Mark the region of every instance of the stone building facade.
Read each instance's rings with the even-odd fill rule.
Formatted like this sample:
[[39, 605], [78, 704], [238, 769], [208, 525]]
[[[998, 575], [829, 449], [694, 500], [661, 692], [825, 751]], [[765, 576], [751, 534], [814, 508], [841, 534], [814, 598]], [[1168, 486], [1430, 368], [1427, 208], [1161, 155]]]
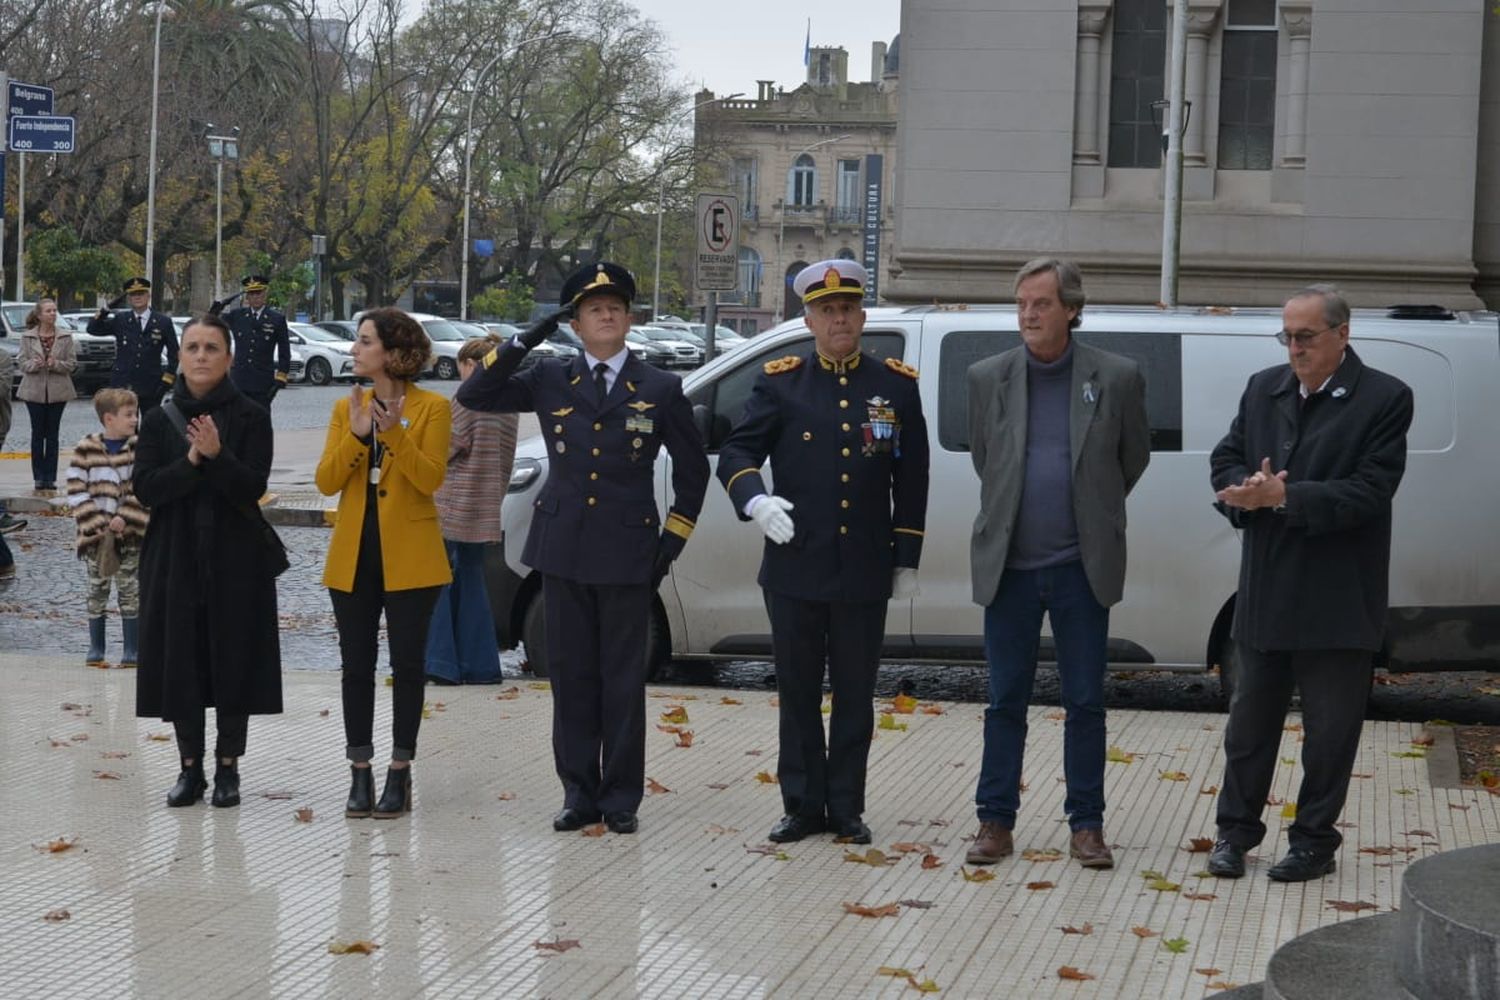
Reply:
[[[1454, 307], [1500, 306], [1500, 9], [1472, 0], [1190, 0], [1185, 82], [1190, 108], [1186, 127], [1180, 297], [1183, 303], [1277, 304], [1290, 289], [1315, 279], [1341, 283], [1358, 304], [1439, 303]], [[1160, 0], [903, 1], [902, 114], [896, 149], [899, 228], [885, 297], [899, 302], [1006, 300], [1016, 266], [1039, 254], [1068, 254], [1084, 267], [1091, 299], [1150, 303], [1158, 299], [1162, 218], [1160, 117], [1170, 49], [1170, 6]]]
[[695, 139], [699, 149], [711, 151], [710, 184], [738, 196], [741, 211], [739, 291], [719, 293], [719, 321], [747, 333], [756, 332], [800, 313], [800, 304], [790, 292], [790, 280], [809, 263], [838, 257], [877, 262], [877, 288], [888, 276], [894, 212], [894, 154], [898, 112], [899, 38], [895, 44], [873, 43], [870, 82], [850, 82], [847, 51], [840, 47], [810, 47], [806, 80], [790, 92], [760, 80], [756, 97], [713, 102], [715, 94], [706, 90], [696, 94]]

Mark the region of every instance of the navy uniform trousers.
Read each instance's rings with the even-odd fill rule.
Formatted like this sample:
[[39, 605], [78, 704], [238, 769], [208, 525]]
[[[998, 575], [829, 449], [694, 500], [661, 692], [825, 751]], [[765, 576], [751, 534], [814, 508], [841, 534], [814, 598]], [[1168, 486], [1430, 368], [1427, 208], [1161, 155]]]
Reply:
[[[541, 574], [554, 711], [553, 745], [556, 770], [564, 787], [564, 806], [589, 815], [636, 810], [643, 796], [648, 624], [654, 595], [651, 580], [659, 545], [680, 546], [692, 529], [706, 493], [710, 467], [679, 378], [630, 358], [602, 403], [581, 355], [569, 363], [550, 358], [517, 372], [526, 349], [513, 342], [487, 357], [485, 368], [466, 381], [455, 398], [474, 411], [536, 411], [549, 452], [549, 478], [534, 503], [533, 520], [521, 560]], [[654, 461], [663, 446], [672, 459], [673, 504], [665, 521], [660, 517], [654, 497]]]
[[[759, 576], [770, 621], [779, 695], [780, 748], [777, 771], [785, 812], [810, 818], [853, 819], [863, 814], [868, 753], [874, 724], [873, 697], [895, 567], [917, 567], [924, 529], [928, 479], [928, 444], [915, 370], [863, 354], [836, 363], [813, 352], [770, 361], [756, 381], [743, 417], [721, 447], [718, 473], [741, 520], [748, 500], [767, 491], [759, 470], [770, 459], [778, 495], [793, 502], [794, 538], [784, 546], [767, 542]], [[825, 664], [833, 698], [826, 746], [821, 710]]]

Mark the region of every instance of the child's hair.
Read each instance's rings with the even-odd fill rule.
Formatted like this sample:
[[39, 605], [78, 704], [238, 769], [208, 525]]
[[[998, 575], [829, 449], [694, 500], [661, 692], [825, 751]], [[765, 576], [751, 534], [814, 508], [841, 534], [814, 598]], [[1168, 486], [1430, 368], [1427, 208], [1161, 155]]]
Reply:
[[98, 390], [94, 395], [93, 400], [96, 413], [101, 422], [106, 415], [116, 413], [128, 406], [138, 407], [138, 398], [131, 389], [107, 387]]
[[486, 337], [475, 337], [464, 342], [457, 355], [457, 360], [477, 363], [481, 362], [486, 355], [498, 345], [500, 339], [492, 334]]

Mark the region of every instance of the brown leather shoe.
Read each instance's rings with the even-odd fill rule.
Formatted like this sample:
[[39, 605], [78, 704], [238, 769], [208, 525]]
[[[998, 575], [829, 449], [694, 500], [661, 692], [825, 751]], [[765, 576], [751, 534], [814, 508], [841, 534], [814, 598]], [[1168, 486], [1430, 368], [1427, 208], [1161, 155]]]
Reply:
[[979, 831], [966, 855], [966, 863], [973, 865], [985, 865], [994, 864], [1013, 853], [1013, 839], [1011, 831], [1003, 827], [996, 821], [983, 821], [980, 825]]
[[1114, 860], [1111, 852], [1104, 840], [1101, 829], [1092, 828], [1077, 831], [1072, 834], [1070, 840], [1070, 855], [1078, 861], [1083, 868], [1110, 869], [1114, 867]]

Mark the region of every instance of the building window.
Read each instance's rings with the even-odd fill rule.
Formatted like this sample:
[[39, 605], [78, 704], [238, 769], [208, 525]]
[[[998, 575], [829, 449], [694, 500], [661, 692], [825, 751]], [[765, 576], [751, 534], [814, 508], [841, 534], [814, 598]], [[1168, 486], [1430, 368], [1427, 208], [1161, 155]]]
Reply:
[[861, 186], [860, 182], [861, 162], [857, 159], [840, 159], [838, 163], [837, 188], [837, 207], [838, 221], [856, 221], [859, 215], [861, 200]]
[[792, 207], [809, 207], [814, 204], [816, 187], [816, 169], [811, 154], [803, 153], [796, 160], [789, 174], [787, 201]]
[[1223, 36], [1221, 90], [1217, 168], [1233, 170], [1268, 170], [1272, 167], [1278, 42], [1274, 0], [1230, 0]]
[[1160, 128], [1153, 120], [1152, 104], [1163, 98], [1166, 63], [1167, 27], [1166, 5], [1157, 0], [1119, 0], [1115, 3], [1111, 71], [1108, 167], [1153, 168], [1159, 166], [1161, 157]]
[[733, 189], [740, 201], [742, 217], [752, 219], [756, 217], [756, 209], [758, 205], [757, 188], [757, 160], [752, 157], [736, 157], [733, 162]]
[[740, 246], [738, 253], [739, 281], [739, 296], [744, 305], [758, 308], [762, 271], [762, 257], [753, 247]]
[[852, 249], [845, 247], [839, 250], [836, 256], [839, 259], [853, 261], [858, 260], [855, 253]]

